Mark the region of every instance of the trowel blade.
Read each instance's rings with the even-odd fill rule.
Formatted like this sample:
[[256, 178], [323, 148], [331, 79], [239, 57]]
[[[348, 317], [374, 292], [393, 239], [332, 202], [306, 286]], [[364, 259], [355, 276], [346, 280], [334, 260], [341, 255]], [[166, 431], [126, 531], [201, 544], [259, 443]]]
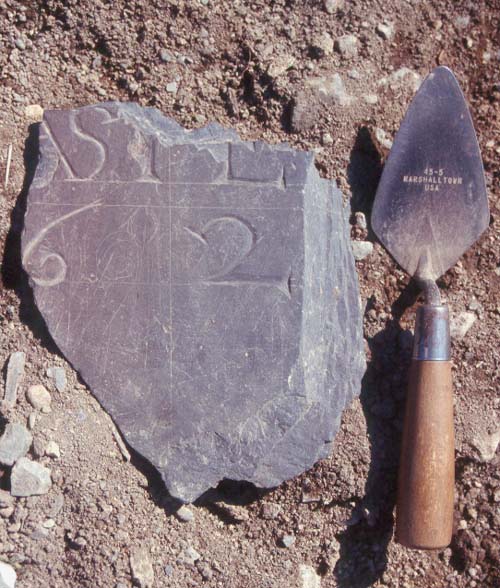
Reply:
[[436, 279], [454, 264], [466, 249], [473, 244], [488, 225], [489, 213], [483, 166], [478, 144], [467, 104], [453, 73], [447, 67], [437, 67], [424, 81], [410, 105], [394, 141], [377, 190], [371, 218], [372, 227], [380, 240], [397, 261], [410, 275], [425, 279]]

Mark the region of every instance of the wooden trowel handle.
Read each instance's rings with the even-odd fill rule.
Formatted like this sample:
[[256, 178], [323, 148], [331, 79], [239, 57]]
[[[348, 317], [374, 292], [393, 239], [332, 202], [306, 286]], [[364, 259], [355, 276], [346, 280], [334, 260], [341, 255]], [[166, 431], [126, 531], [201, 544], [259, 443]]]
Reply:
[[[435, 341], [422, 342], [422, 329], [437, 328], [431, 311], [425, 312], [430, 308], [446, 309], [445, 315], [437, 318], [443, 321], [442, 330], [449, 332], [447, 307], [422, 307], [417, 314], [417, 324], [415, 332], [416, 344], [410, 372], [400, 463], [396, 519], [396, 540], [405, 546], [417, 549], [439, 549], [449, 545], [452, 534], [454, 491], [454, 435], [451, 366], [449, 359], [449, 335], [447, 341], [448, 359], [440, 358], [447, 353], [437, 353], [438, 359], [421, 359], [421, 355], [432, 357], [436, 355], [431, 348]], [[438, 341], [438, 347], [444, 348], [442, 341]], [[429, 315], [422, 319], [422, 314]]]

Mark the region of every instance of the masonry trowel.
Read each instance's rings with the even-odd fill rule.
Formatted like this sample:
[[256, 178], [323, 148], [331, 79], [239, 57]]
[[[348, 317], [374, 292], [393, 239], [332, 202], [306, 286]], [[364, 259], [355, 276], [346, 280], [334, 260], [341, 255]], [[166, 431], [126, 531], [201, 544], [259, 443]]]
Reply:
[[483, 166], [477, 140], [465, 99], [452, 72], [447, 67], [437, 67], [425, 80], [412, 101], [394, 141], [377, 190], [371, 220], [372, 228], [382, 243], [400, 265], [413, 277], [423, 290], [425, 303], [417, 309], [413, 352], [409, 381], [399, 474], [396, 519], [396, 540], [409, 548], [436, 549], [445, 547], [450, 543], [452, 534], [454, 490], [454, 433], [448, 307], [441, 302], [436, 280], [454, 264], [488, 226], [489, 213]]

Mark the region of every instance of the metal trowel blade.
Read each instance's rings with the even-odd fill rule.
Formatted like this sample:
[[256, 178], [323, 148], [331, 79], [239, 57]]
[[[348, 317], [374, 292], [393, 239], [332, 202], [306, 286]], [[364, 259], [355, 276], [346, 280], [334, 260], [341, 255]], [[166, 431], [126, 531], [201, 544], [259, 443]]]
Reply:
[[394, 141], [377, 190], [371, 220], [372, 227], [380, 240], [400, 265], [411, 275], [419, 278], [435, 280], [454, 264], [466, 249], [473, 244], [488, 225], [489, 213], [483, 166], [478, 144], [470, 114], [464, 97], [453, 73], [447, 67], [437, 67], [424, 81], [410, 105]]

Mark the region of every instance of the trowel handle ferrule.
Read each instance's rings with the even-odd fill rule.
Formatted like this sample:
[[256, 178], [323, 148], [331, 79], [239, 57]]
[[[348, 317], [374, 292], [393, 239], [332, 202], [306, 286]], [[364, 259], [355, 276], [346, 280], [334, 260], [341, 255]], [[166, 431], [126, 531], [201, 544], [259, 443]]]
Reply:
[[450, 359], [449, 311], [447, 305], [424, 305], [418, 308], [416, 315], [414, 344], [413, 351], [413, 360], [447, 361]]

